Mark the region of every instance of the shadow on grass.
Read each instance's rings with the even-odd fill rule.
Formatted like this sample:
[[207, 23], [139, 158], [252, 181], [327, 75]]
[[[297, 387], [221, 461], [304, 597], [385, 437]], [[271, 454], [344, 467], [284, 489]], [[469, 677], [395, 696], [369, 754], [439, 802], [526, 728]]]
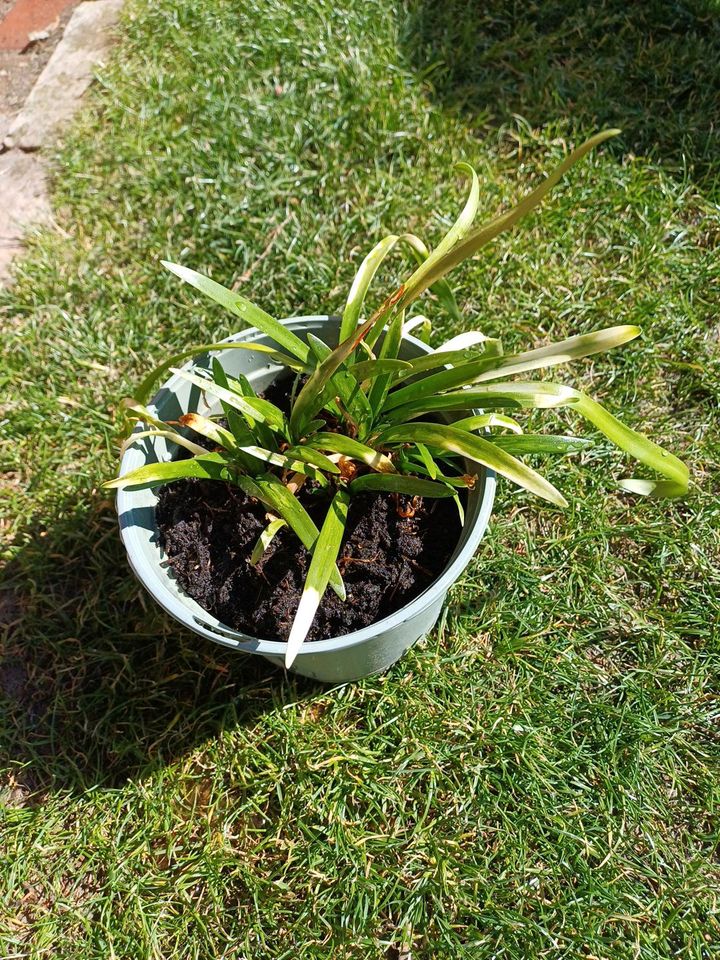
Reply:
[[708, 174], [720, 147], [720, 6], [715, 0], [646, 0], [634, 3], [623, 0], [600, 0], [594, 4], [572, 0], [542, 0], [526, 3], [503, 0], [404, 0], [405, 18], [401, 23], [401, 47], [414, 69], [426, 76], [442, 105], [473, 113], [480, 129], [511, 121], [517, 114], [534, 127], [569, 119], [579, 129], [621, 126], [624, 134], [613, 147], [647, 155], [679, 168], [686, 160], [698, 176]]
[[4, 572], [0, 598], [0, 634], [3, 638], [0, 666], [0, 749], [9, 762], [14, 790], [23, 795], [59, 790], [82, 791], [94, 786], [114, 787], [182, 757], [200, 743], [226, 729], [253, 723], [264, 713], [323, 689], [309, 680], [288, 678], [262, 658], [240, 654], [195, 636], [170, 620], [143, 591], [129, 569], [118, 535], [114, 506], [105, 501], [94, 504], [67, 505], [47, 527], [37, 526], [24, 532], [25, 545]]

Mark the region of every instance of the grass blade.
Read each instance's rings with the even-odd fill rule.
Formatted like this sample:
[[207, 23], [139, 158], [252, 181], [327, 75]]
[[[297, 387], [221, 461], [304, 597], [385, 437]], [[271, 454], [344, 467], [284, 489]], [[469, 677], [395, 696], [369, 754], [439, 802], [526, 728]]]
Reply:
[[346, 490], [338, 490], [331, 504], [313, 550], [312, 558], [300, 602], [291, 629], [287, 644], [285, 659], [286, 669], [291, 666], [307, 636], [322, 598], [332, 575], [340, 549], [345, 528], [350, 498]]

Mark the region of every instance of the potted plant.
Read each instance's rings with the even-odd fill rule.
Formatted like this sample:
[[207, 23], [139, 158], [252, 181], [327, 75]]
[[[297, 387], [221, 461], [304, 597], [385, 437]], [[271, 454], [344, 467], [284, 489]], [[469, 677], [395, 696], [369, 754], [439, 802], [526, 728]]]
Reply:
[[[172, 272], [227, 309], [246, 328], [223, 341], [197, 346], [169, 357], [148, 375], [123, 410], [136, 427], [124, 442], [120, 476], [105, 485], [117, 489], [121, 530], [132, 567], [156, 599], [182, 623], [204, 636], [266, 657], [306, 675], [333, 682], [354, 679], [386, 668], [435, 623], [448, 589], [472, 557], [489, 520], [497, 473], [558, 506], [566, 505], [562, 493], [518, 457], [530, 454], [569, 454], [589, 442], [575, 437], [527, 433], [509, 411], [570, 406], [614, 443], [660, 475], [658, 479], [621, 480], [624, 490], [652, 496], [681, 496], [688, 488], [688, 470], [680, 460], [617, 420], [587, 395], [565, 385], [514, 377], [621, 345], [639, 334], [637, 326], [616, 326], [515, 355], [505, 355], [499, 342], [477, 333], [464, 334], [433, 351], [426, 345], [428, 323], [422, 316], [406, 323], [407, 310], [429, 289], [457, 321], [463, 321], [445, 275], [536, 207], [573, 164], [617, 131], [603, 131], [580, 146], [511, 211], [476, 228], [479, 180], [469, 164], [458, 165], [471, 182], [468, 199], [456, 222], [432, 253], [412, 234], [386, 236], [364, 259], [353, 282], [342, 317], [315, 316], [278, 321], [239, 294], [186, 267], [165, 263]], [[366, 292], [382, 262], [397, 246], [409, 249], [417, 264], [411, 275], [364, 320]], [[169, 376], [150, 402], [156, 383]], [[424, 338], [409, 335], [418, 326]]]

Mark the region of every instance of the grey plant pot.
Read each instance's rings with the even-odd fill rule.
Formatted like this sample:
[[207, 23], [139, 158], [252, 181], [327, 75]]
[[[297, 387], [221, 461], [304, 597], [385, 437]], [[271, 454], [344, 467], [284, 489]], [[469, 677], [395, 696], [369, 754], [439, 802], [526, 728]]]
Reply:
[[[293, 665], [292, 672], [331, 683], [351, 681], [387, 670], [405, 651], [431, 630], [438, 618], [447, 593], [471, 559], [487, 527], [495, 494], [495, 474], [486, 469], [468, 498], [465, 521], [458, 544], [443, 574], [415, 600], [385, 619], [347, 635], [304, 644]], [[155, 517], [156, 491], [147, 489], [119, 490], [117, 504], [121, 534], [133, 572], [157, 602], [177, 621], [203, 637], [247, 653], [258, 654], [283, 667], [285, 642], [257, 639], [223, 625], [183, 592], [168, 567], [159, 544]], [[149, 407], [162, 420], [173, 420], [186, 411], [202, 409], [200, 390], [175, 375], [162, 385]], [[257, 390], [265, 389], [284, 368], [267, 361], [263, 354], [239, 350], [222, 352], [216, 355], [229, 375], [245, 374]], [[175, 447], [162, 438], [143, 438], [128, 447], [119, 466], [121, 475], [148, 463], [172, 459]], [[324, 315], [288, 319], [283, 322], [299, 336], [311, 332], [330, 344], [337, 341], [340, 319]], [[420, 340], [405, 336], [400, 356], [408, 360], [430, 351]], [[229, 341], [250, 341], [274, 345], [272, 341], [254, 328], [230, 337]], [[194, 362], [209, 365], [209, 359]]]

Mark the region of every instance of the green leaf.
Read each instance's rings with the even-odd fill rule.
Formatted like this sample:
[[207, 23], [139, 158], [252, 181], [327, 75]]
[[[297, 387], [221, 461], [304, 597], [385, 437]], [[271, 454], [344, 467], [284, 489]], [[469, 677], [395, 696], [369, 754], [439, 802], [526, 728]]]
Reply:
[[[399, 312], [390, 323], [384, 337], [379, 355], [379, 360], [397, 360], [402, 338], [404, 312]], [[374, 380], [371, 386], [368, 396], [368, 401], [372, 414], [373, 419], [382, 408], [392, 382], [392, 375], [386, 374]]]
[[[253, 432], [244, 417], [234, 408], [227, 403], [221, 402], [221, 406], [231, 432], [235, 440], [235, 455], [238, 460], [247, 471], [253, 473], [257, 472], [258, 461], [253, 458], [237, 452], [237, 447], [254, 444], [261, 436], [257, 429]], [[217, 385], [226, 389], [231, 389], [231, 385], [223, 367], [217, 359], [213, 358], [212, 364], [213, 378]], [[262, 439], [267, 447], [271, 446], [266, 435]], [[270, 430], [266, 428], [271, 437], [275, 435]], [[252, 421], [256, 429], [258, 424]]]
[[184, 266], [165, 261], [160, 261], [167, 269], [211, 299], [219, 304], [244, 321], [247, 325], [256, 327], [305, 364], [309, 356], [309, 347], [285, 326], [244, 297], [203, 275]]
[[400, 424], [383, 431], [378, 440], [379, 445], [400, 442], [424, 443], [462, 456], [492, 469], [533, 493], [559, 506], [567, 506], [566, 502], [557, 489], [535, 471], [497, 447], [490, 441], [450, 426], [431, 423], [417, 423], [413, 424]]
[[351, 355], [357, 346], [375, 324], [379, 323], [385, 308], [384, 303], [355, 334], [344, 341], [327, 356], [312, 373], [296, 398], [292, 408], [290, 419], [290, 430], [292, 438], [297, 441], [302, 437], [306, 425], [325, 404], [327, 400], [325, 389], [339, 368]]
[[[349, 420], [352, 427], [363, 437], [369, 432], [373, 417], [372, 410], [356, 379], [347, 370], [337, 370], [325, 387], [324, 405], [341, 419]], [[328, 358], [333, 351], [323, 341], [309, 333], [308, 342], [319, 363]]]
[[554, 455], [565, 455], [579, 452], [592, 445], [592, 441], [587, 439], [567, 436], [522, 434], [518, 435], [495, 436], [488, 438], [492, 444], [509, 453], [518, 456], [529, 454]]
[[120, 449], [121, 457], [128, 447], [138, 440], [149, 437], [163, 437], [195, 454], [204, 454], [208, 452], [205, 448], [193, 442], [171, 428], [165, 429], [151, 429], [131, 433], [123, 442]]
[[135, 392], [135, 399], [140, 403], [144, 403], [149, 399], [153, 386], [160, 377], [188, 358], [212, 352], [220, 352], [230, 350], [242, 350], [263, 353], [278, 363], [303, 372], [307, 367], [293, 358], [281, 353], [270, 347], [255, 343], [236, 342], [230, 343], [220, 342], [198, 345], [173, 354], [162, 363], [154, 368], [145, 378]]
[[455, 421], [451, 424], [456, 428], [471, 431], [496, 427], [508, 429], [517, 434], [523, 434], [523, 427], [513, 418], [502, 414], [492, 413], [484, 414], [475, 415]]
[[292, 665], [310, 629], [319, 605], [335, 568], [345, 529], [350, 498], [345, 490], [338, 490], [331, 504], [313, 550], [311, 561], [300, 602], [292, 625], [286, 648], [285, 663], [286, 669]]
[[[469, 232], [477, 212], [479, 200], [479, 182], [475, 170], [468, 164], [463, 162], [456, 165], [456, 169], [471, 177], [471, 189], [464, 208], [451, 228], [435, 249], [411, 276], [406, 285], [408, 288], [419, 287], [426, 290], [432, 281], [425, 283], [427, 277], [432, 277], [434, 271], [443, 260]], [[439, 274], [438, 279], [443, 275]]]
[[279, 409], [268, 401], [255, 397], [244, 397], [233, 391], [220, 386], [209, 379], [178, 369], [172, 369], [177, 375], [198, 387], [205, 393], [221, 401], [238, 410], [253, 420], [266, 424], [276, 431], [284, 433], [287, 429], [284, 415]]
[[421, 443], [416, 443], [416, 447], [426, 468], [431, 479], [436, 479], [440, 474], [439, 467], [430, 454], [426, 446]]
[[[319, 534], [318, 528], [303, 506], [290, 490], [274, 475], [268, 473], [255, 481], [259, 491], [258, 496], [271, 511], [285, 519], [288, 524], [308, 551], [312, 551], [314, 547]], [[340, 599], [345, 600], [345, 589], [339, 571], [336, 567], [330, 578], [330, 584]]]
[[375, 473], [361, 476], [351, 482], [348, 488], [352, 494], [382, 492], [398, 493], [414, 496], [441, 497], [455, 497], [455, 492], [451, 487], [439, 482], [401, 474], [379, 474]]
[[439, 349], [409, 362], [411, 369], [406, 372], [397, 374], [395, 378], [396, 383], [428, 371], [449, 366], [457, 367], [465, 364], [494, 356], [502, 350], [500, 340], [486, 338], [483, 342], [476, 345], [456, 350], [443, 351]]
[[490, 367], [475, 378], [475, 383], [506, 377], [533, 370], [561, 364], [593, 355], [623, 344], [637, 337], [641, 332], [640, 327], [629, 325], [620, 325], [574, 337], [513, 356], [504, 356], [492, 361]]
[[329, 433], [318, 433], [309, 440], [307, 445], [314, 448], [335, 453], [363, 462], [376, 471], [386, 473], [395, 473], [395, 468], [389, 458], [377, 450], [360, 442], [341, 434]]
[[429, 269], [418, 271], [408, 280], [395, 308], [399, 310], [408, 306], [426, 289], [443, 277], [456, 266], [475, 254], [481, 248], [504, 231], [512, 227], [521, 219], [537, 207], [570, 168], [593, 149], [621, 131], [611, 128], [592, 137], [570, 153], [546, 178], [540, 185], [508, 212], [471, 231], [450, 249], [432, 263]]
[[425, 377], [393, 392], [387, 399], [386, 409], [391, 409], [424, 396], [436, 394], [455, 387], [477, 383], [574, 360], [592, 355], [622, 344], [638, 336], [641, 331], [637, 326], [621, 325], [587, 334], [573, 337], [566, 340], [514, 356], [489, 357], [483, 356], [477, 359]]
[[[340, 343], [352, 336], [359, 322], [368, 289], [377, 271], [384, 260], [399, 243], [407, 245], [418, 263], [423, 264], [430, 255], [427, 247], [419, 238], [411, 234], [390, 235], [379, 242], [364, 259], [354, 279], [343, 315], [339, 338]], [[463, 318], [447, 281], [441, 279], [431, 286], [431, 291], [456, 322], [463, 323]], [[368, 344], [372, 346], [382, 329], [378, 325], [375, 330], [368, 331]], [[381, 316], [388, 311], [381, 309]]]
[[340, 471], [336, 463], [317, 450], [313, 449], [306, 445], [302, 444], [293, 446], [284, 451], [287, 457], [303, 461], [315, 467], [320, 470], [339, 475]]
[[470, 389], [456, 391], [434, 396], [423, 397], [386, 412], [387, 419], [392, 422], [404, 422], [428, 413], [470, 410], [480, 407], [485, 409], [500, 408], [552, 408], [576, 401], [572, 388], [537, 381], [517, 381], [498, 384], [480, 385]]
[[[465, 320], [459, 308], [454, 294], [448, 282], [442, 278], [430, 286], [430, 291], [437, 299], [441, 306], [457, 324], [464, 326]], [[411, 249], [417, 263], [421, 266], [430, 255], [428, 248], [419, 238], [413, 237]]]
[[397, 359], [368, 359], [368, 360], [357, 362], [350, 367], [350, 372], [355, 379], [360, 383], [371, 381], [380, 376], [387, 374], [395, 375], [412, 370], [410, 362]]
[[255, 445], [249, 445], [238, 448], [238, 451], [247, 455], [285, 470], [304, 474], [310, 477], [321, 485], [326, 486], [328, 482], [322, 473], [309, 463], [304, 460], [291, 458], [283, 454], [277, 453]]
[[160, 429], [166, 429], [167, 424], [152, 414], [147, 407], [131, 398], [126, 397], [121, 402], [121, 406], [130, 420], [139, 420]]
[[481, 357], [468, 363], [440, 370], [436, 373], [425, 376], [403, 387], [393, 390], [386, 398], [383, 413], [426, 397], [433, 397], [449, 389], [471, 384], [494, 360]]
[[390, 235], [378, 242], [366, 256], [358, 269], [351, 286], [343, 313], [339, 336], [339, 343], [343, 342], [353, 334], [358, 326], [367, 292], [378, 269], [386, 258], [399, 242], [406, 240], [408, 236]]
[[[277, 450], [278, 444], [277, 427], [270, 423], [265, 423], [252, 416], [243, 415], [251, 435], [250, 444], [256, 443], [270, 450]], [[247, 399], [256, 406], [267, 402], [259, 397], [247, 377], [240, 372], [234, 377], [228, 377], [223, 370], [222, 379], [214, 378], [217, 384], [224, 387], [239, 396]], [[225, 404], [223, 408], [230, 423], [237, 424], [238, 412], [234, 411], [236, 417], [232, 416], [232, 408]], [[281, 416], [284, 425], [285, 421], [284, 416], [278, 408], [271, 404], [271, 409], [278, 422]], [[285, 434], [285, 426], [281, 431]]]
[[213, 421], [196, 413], [191, 413], [180, 416], [179, 421], [183, 427], [184, 426], [205, 437], [215, 444], [229, 450], [234, 450], [237, 446], [236, 440], [232, 433]]
[[269, 523], [262, 532], [257, 542], [254, 547], [248, 562], [254, 566], [258, 563], [279, 530], [287, 526], [286, 520], [280, 518], [276, 518]]
[[471, 390], [464, 390], [414, 402], [392, 410], [389, 419], [404, 422], [426, 413], [468, 409], [493, 406], [537, 408], [549, 408], [571, 405], [575, 411], [595, 425], [608, 439], [640, 462], [650, 467], [665, 477], [664, 481], [638, 481], [634, 479], [621, 481], [623, 488], [632, 492], [661, 497], [677, 497], [687, 493], [689, 482], [689, 471], [681, 461], [646, 437], [626, 426], [587, 395], [568, 386], [544, 382], [517, 382], [481, 385]]
[[203, 451], [203, 455], [185, 460], [174, 460], [147, 464], [118, 478], [104, 482], [103, 487], [111, 489], [140, 486], [157, 486], [177, 479], [192, 478], [233, 481], [238, 469], [226, 455], [218, 453], [213, 454]]

